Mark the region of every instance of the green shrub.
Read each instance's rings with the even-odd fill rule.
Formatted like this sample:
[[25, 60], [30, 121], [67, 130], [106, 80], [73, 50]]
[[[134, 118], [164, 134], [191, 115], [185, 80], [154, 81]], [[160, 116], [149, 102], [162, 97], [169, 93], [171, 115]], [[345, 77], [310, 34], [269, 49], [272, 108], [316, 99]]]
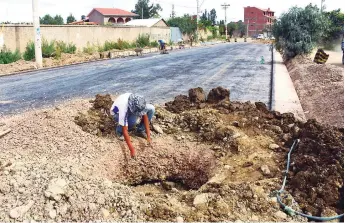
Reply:
[[92, 54], [95, 52], [96, 52], [96, 48], [92, 43], [92, 45], [88, 42], [87, 41], [87, 46], [83, 48], [83, 52], [91, 55]]
[[61, 41], [57, 41], [55, 42], [56, 44], [56, 49], [60, 48], [58, 49], [63, 53], [67, 53], [74, 54], [76, 52], [76, 48], [75, 44], [71, 43], [66, 44], [65, 42]]
[[55, 56], [55, 41], [48, 42], [46, 39], [43, 39], [42, 44], [42, 56], [43, 58], [47, 58]]
[[56, 59], [60, 59], [61, 57], [62, 50], [58, 45], [55, 49], [54, 58]]
[[7, 64], [12, 63], [21, 59], [21, 55], [19, 51], [17, 50], [13, 52], [4, 48], [4, 49], [0, 51], [0, 64]]
[[115, 49], [117, 47], [117, 43], [115, 42], [109, 41], [105, 41], [104, 46], [103, 44], [103, 49], [104, 51], [108, 51], [112, 49]]
[[33, 41], [31, 41], [27, 43], [25, 51], [23, 55], [24, 60], [25, 60], [29, 61], [34, 59], [35, 57], [35, 45]]
[[152, 41], [150, 44], [151, 47], [158, 47], [159, 45], [157, 41]]
[[136, 41], [136, 42], [139, 47], [143, 47], [150, 46], [150, 37], [147, 35], [139, 35]]
[[209, 41], [213, 39], [214, 37], [212, 35], [208, 35], [210, 36], [207, 36], [207, 40]]

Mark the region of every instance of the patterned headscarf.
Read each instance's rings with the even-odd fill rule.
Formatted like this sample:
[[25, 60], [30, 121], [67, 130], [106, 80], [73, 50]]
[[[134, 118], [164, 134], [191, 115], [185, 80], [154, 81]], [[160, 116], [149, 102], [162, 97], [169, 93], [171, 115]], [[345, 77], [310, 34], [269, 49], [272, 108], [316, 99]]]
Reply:
[[143, 96], [134, 94], [132, 94], [129, 96], [128, 103], [129, 109], [131, 112], [132, 113], [138, 116], [142, 116], [147, 113], [145, 111], [146, 106], [146, 102]]

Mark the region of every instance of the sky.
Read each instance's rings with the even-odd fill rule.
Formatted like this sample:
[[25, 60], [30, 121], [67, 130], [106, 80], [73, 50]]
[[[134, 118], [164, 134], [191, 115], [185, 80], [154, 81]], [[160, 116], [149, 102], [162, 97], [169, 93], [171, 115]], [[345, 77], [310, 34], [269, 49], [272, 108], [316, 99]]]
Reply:
[[[282, 13], [287, 11], [290, 7], [295, 6], [304, 7], [310, 3], [317, 4], [320, 8], [321, 0], [235, 0], [199, 0], [199, 4], [201, 4], [201, 11], [215, 9], [217, 13], [217, 20], [223, 20], [225, 16], [225, 12], [220, 5], [225, 3], [230, 5], [226, 12], [227, 16], [227, 22], [234, 21], [243, 20], [243, 8], [247, 6], [255, 6], [261, 8], [269, 8], [276, 12], [276, 16], [278, 16]], [[81, 17], [81, 15], [87, 15], [94, 7], [105, 8], [109, 8], [114, 7], [130, 11], [133, 10], [137, 0], [37, 0], [38, 4], [38, 12], [41, 17], [47, 14], [54, 15], [59, 14], [64, 18], [65, 22], [68, 15], [72, 13], [78, 21]], [[32, 0], [0, 0], [0, 22], [10, 21], [13, 22], [32, 22]], [[175, 7], [175, 12], [177, 16], [187, 13], [192, 14], [196, 13], [197, 0], [149, 0], [153, 3], [159, 3], [164, 10], [160, 13], [161, 17], [165, 19], [169, 18], [172, 10], [172, 3]], [[339, 0], [325, 0], [326, 10], [331, 10], [341, 8], [342, 12], [344, 12], [345, 4], [341, 4]]]

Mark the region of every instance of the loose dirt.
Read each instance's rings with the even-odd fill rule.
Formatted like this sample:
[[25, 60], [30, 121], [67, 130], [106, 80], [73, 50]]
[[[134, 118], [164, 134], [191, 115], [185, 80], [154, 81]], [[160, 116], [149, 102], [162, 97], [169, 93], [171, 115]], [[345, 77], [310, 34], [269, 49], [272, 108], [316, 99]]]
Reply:
[[[335, 128], [322, 126], [315, 121], [299, 122], [289, 113], [270, 112], [263, 103], [243, 103], [224, 100], [226, 89], [221, 88], [213, 89], [211, 94], [216, 103], [207, 103], [207, 98], [201, 97], [203, 90], [199, 88], [189, 91], [190, 96], [178, 96], [165, 107], [157, 105], [153, 124], [160, 127], [164, 134], [154, 134], [152, 145], [148, 145], [145, 139], [130, 136], [138, 155], [137, 160], [131, 159], [126, 144], [109, 133], [114, 126], [105, 125], [105, 120], [110, 120], [109, 107], [113, 98], [109, 95], [98, 95], [91, 103], [87, 100], [77, 100], [51, 108], [28, 112], [18, 115], [2, 118], [0, 122], [13, 131], [0, 139], [0, 175], [2, 179], [0, 183], [0, 221], [43, 220], [67, 221], [112, 220], [135, 221], [236, 221], [307, 221], [303, 218], [290, 216], [281, 211], [275, 197], [270, 197], [271, 192], [280, 188], [288, 148], [296, 138], [301, 138], [301, 145], [293, 152], [292, 163], [292, 170], [289, 176], [287, 188], [289, 196], [298, 201], [292, 208], [318, 215], [320, 211], [342, 214], [343, 209], [336, 200], [344, 198], [339, 189], [343, 184], [343, 132]], [[322, 200], [322, 206], [315, 206], [314, 200], [309, 199], [310, 188], [315, 188], [317, 200]], [[174, 109], [174, 105], [180, 105], [181, 101], [185, 109]], [[294, 182], [302, 180], [304, 186], [301, 187]]]
[[303, 56], [298, 56], [286, 63], [286, 64], [291, 77], [300, 100], [307, 119], [315, 118], [319, 122], [339, 127], [344, 127], [344, 85], [343, 80], [344, 68], [329, 64], [315, 64], [309, 57]]

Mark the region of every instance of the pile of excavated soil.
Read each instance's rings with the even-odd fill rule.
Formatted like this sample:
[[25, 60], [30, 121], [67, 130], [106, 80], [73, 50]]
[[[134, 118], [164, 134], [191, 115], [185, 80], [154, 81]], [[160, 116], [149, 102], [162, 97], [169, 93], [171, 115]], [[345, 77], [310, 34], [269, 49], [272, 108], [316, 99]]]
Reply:
[[343, 76], [345, 68], [329, 64], [314, 64], [311, 59], [305, 56], [297, 56], [286, 63], [288, 69], [301, 103], [302, 107], [305, 112], [306, 118], [309, 119], [315, 118], [319, 122], [339, 127], [344, 127], [344, 81]]
[[333, 127], [322, 126], [314, 120], [308, 120], [301, 132], [301, 141], [299, 146], [292, 154], [293, 169], [289, 188], [302, 209], [306, 212], [319, 217], [328, 207], [336, 213], [343, 213], [344, 207], [343, 189], [344, 163], [344, 155], [343, 151], [344, 143], [344, 137], [343, 130], [340, 131]]
[[79, 113], [79, 115], [75, 117], [75, 121], [77, 125], [81, 126], [83, 130], [89, 133], [100, 136], [103, 135], [110, 135], [114, 133], [115, 125], [113, 117], [110, 115], [110, 111], [113, 101], [109, 94], [103, 95], [97, 94], [95, 100], [91, 100], [90, 102], [92, 106], [87, 113], [88, 114]]
[[[153, 120], [152, 130], [159, 132], [152, 140], [152, 145], [148, 145], [145, 139], [131, 136], [134, 147], [137, 151], [137, 159], [131, 159], [127, 145], [109, 133], [113, 126], [104, 131], [104, 123], [109, 117], [109, 106], [113, 99], [108, 95], [97, 95], [95, 101], [77, 100], [51, 108], [28, 112], [9, 117], [3, 117], [0, 121], [13, 131], [0, 139], [0, 220], [5, 222], [28, 220], [80, 221], [101, 220], [144, 221], [272, 221], [307, 221], [302, 218], [289, 216], [281, 210], [276, 199], [269, 196], [272, 192], [280, 187], [287, 150], [295, 138], [302, 138], [300, 146], [294, 151], [292, 159], [294, 169], [288, 181], [288, 191], [298, 203], [292, 208], [302, 211], [310, 211], [307, 206], [312, 206], [305, 194], [310, 193], [308, 189], [316, 187], [302, 171], [307, 170], [318, 182], [317, 187], [333, 192], [343, 184], [342, 170], [331, 166], [343, 163], [343, 148], [338, 147], [339, 141], [333, 142], [344, 134], [336, 129], [331, 130], [314, 122], [302, 123], [295, 120], [293, 114], [268, 111], [265, 104], [258, 102], [254, 104], [250, 103], [231, 102], [226, 96], [227, 89], [220, 88], [214, 89], [207, 96], [201, 88], [189, 90], [189, 96], [179, 96], [165, 107], [156, 106], [156, 114]], [[335, 206], [334, 200], [343, 196], [339, 193], [333, 195], [331, 200], [324, 199], [324, 207], [339, 214], [344, 208]], [[333, 177], [312, 166], [314, 158], [318, 160], [318, 167], [340, 172]], [[186, 109], [173, 111], [173, 104], [180, 104], [181, 97]], [[295, 178], [305, 180], [304, 189], [295, 184]], [[330, 182], [324, 182], [318, 174], [331, 177]], [[317, 150], [310, 151], [312, 142], [319, 146]], [[207, 102], [210, 95], [214, 99], [211, 104]], [[321, 151], [323, 158], [317, 157], [317, 151]], [[326, 194], [319, 193], [325, 198]]]
[[217, 110], [215, 112], [209, 111], [203, 114], [202, 110], [196, 108], [190, 100], [191, 106], [187, 104], [188, 97], [181, 95], [175, 98], [173, 102], [166, 103], [168, 110], [174, 110], [171, 106], [178, 105], [181, 98], [183, 98], [184, 106], [195, 110], [195, 112], [187, 111], [181, 113], [174, 121], [185, 130], [197, 132], [199, 139], [206, 142], [217, 141], [221, 148], [232, 152], [240, 150], [237, 142], [231, 137], [235, 134], [232, 127], [227, 125], [221, 117], [221, 113], [235, 115], [244, 118], [245, 123], [237, 122], [233, 123], [233, 125], [246, 128], [249, 134], [258, 135], [264, 131], [274, 139], [281, 142], [281, 146], [288, 148], [292, 145], [293, 141], [297, 139], [301, 140], [299, 147], [293, 152], [291, 162], [292, 162], [293, 170], [288, 189], [299, 203], [303, 211], [319, 217], [324, 211], [331, 210], [335, 213], [342, 214], [344, 209], [343, 202], [343, 187], [344, 145], [343, 140], [344, 135], [343, 128], [338, 129], [337, 127], [325, 126], [319, 123], [315, 120], [309, 120], [305, 123], [296, 120], [293, 114], [268, 111], [265, 104], [258, 102], [254, 104], [248, 103], [230, 102], [227, 100], [223, 100], [225, 91], [219, 88], [211, 90], [206, 100], [209, 101], [209, 97], [216, 98], [213, 104], [205, 104], [203, 108], [211, 106]]

